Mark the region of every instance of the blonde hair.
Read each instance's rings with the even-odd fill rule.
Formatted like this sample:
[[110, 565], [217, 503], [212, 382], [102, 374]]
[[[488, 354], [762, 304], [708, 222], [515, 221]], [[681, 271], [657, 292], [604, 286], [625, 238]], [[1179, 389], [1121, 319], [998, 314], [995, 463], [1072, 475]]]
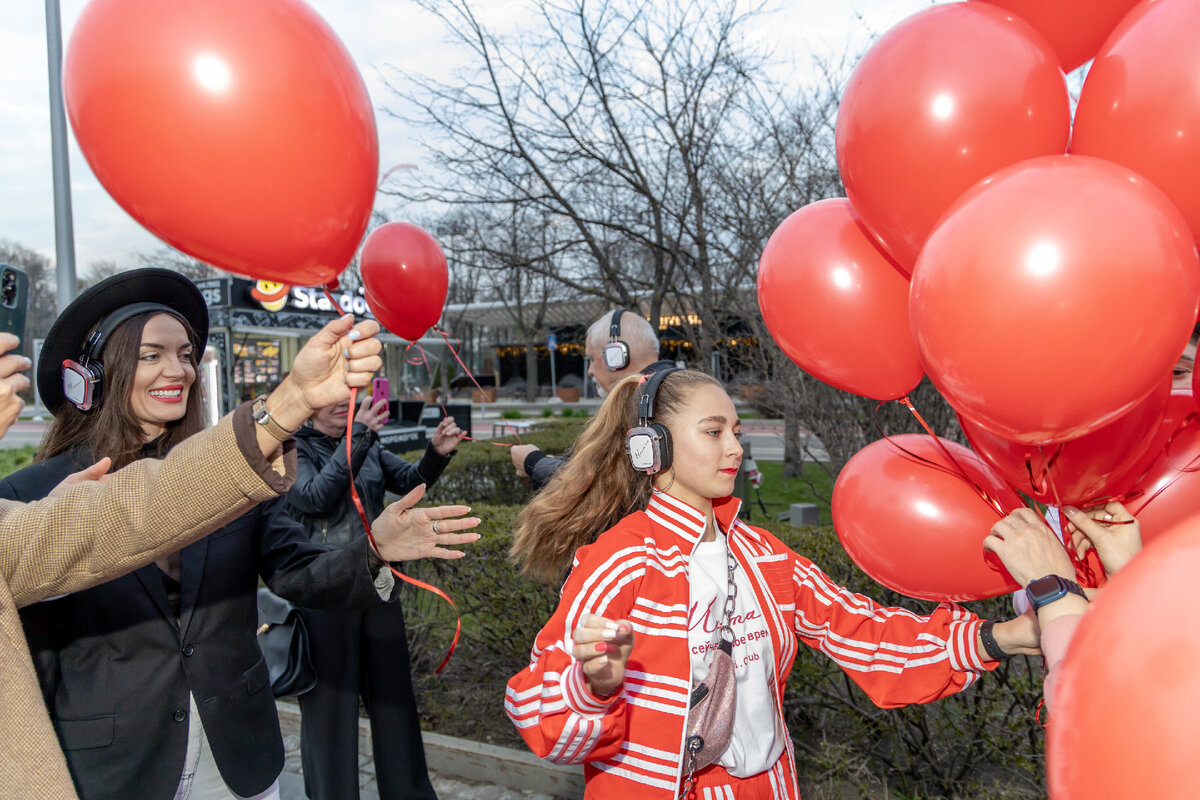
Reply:
[[[640, 398], [642, 374], [623, 379], [606, 398], [598, 412], [578, 438], [567, 462], [558, 469], [551, 480], [517, 516], [510, 555], [527, 574], [549, 581], [558, 580], [571, 563], [577, 549], [588, 544], [630, 512], [645, 507], [652, 493], [652, 476], [634, 470], [625, 451], [624, 439], [628, 429], [638, 424], [638, 402]], [[655, 397], [655, 421], [666, 424], [682, 410], [693, 388], [702, 385], [722, 385], [708, 374], [682, 369], [665, 377]]]

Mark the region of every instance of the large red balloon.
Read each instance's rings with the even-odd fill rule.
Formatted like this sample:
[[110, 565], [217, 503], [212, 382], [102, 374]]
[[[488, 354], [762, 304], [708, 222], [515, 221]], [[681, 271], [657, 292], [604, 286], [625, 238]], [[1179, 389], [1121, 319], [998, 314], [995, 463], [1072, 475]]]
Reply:
[[1125, 165], [1148, 178], [1166, 193], [1183, 213], [1195, 235], [1200, 237], [1200, 110], [1200, 49], [1195, 46], [1194, 35], [1200, 28], [1200, 4], [1192, 0], [1153, 0], [1142, 3], [1121, 21], [1090, 68], [1077, 107], [1071, 152], [1105, 158]]
[[847, 199], [839, 198], [815, 202], [791, 214], [771, 236], [761, 257], [757, 279], [758, 302], [775, 343], [803, 370], [840, 389], [880, 400], [903, 397], [919, 382], [923, 373], [908, 318], [908, 279], [869, 237]]
[[1200, 569], [1200, 520], [1193, 520], [1147, 548], [1107, 585], [1089, 610], [1070, 645], [1051, 710], [1046, 759], [1049, 794], [1055, 800], [1192, 800], [1198, 795], [1195, 783], [1197, 744], [1200, 740], [1200, 686], [1195, 667], [1200, 661], [1200, 642], [1195, 623], [1195, 588]]
[[1126, 505], [1139, 521], [1144, 541], [1149, 542], [1161, 537], [1164, 533], [1194, 518], [1200, 518], [1200, 415], [1188, 393], [1178, 392], [1173, 394], [1166, 413], [1150, 447], [1156, 458], [1130, 491], [1132, 498]]
[[952, 3], [927, 8], [896, 25], [871, 46], [850, 77], [839, 109], [836, 132], [837, 163], [849, 197], [869, 229], [901, 265], [910, 270], [935, 223], [961, 193], [996, 170], [1031, 157], [1065, 153], [1070, 131], [1069, 96], [1057, 59], [1046, 40], [1024, 21], [984, 3]]
[[1011, 592], [1021, 588], [993, 557], [986, 556], [981, 543], [1002, 515], [986, 501], [976, 486], [999, 504], [1005, 513], [1022, 506], [1020, 498], [971, 451], [950, 441], [941, 441], [972, 482], [963, 479], [931, 436], [906, 433], [871, 443], [854, 455], [843, 468], [835, 483], [832, 501], [833, 522], [842, 544], [855, 563], [876, 581], [903, 594], [922, 599], [956, 601], [982, 599]]
[[447, 295], [449, 278], [446, 257], [434, 237], [418, 226], [407, 223], [394, 222], [385, 224], [374, 230], [364, 243], [360, 256], [360, 269], [369, 305], [382, 325], [397, 335], [415, 341], [440, 318]]
[[1065, 71], [1072, 71], [1094, 57], [1107, 37], [1126, 13], [1136, 5], [1139, 0], [983, 0], [988, 3], [1013, 12], [1028, 22], [1050, 41]]
[[1191, 335], [1200, 298], [1200, 264], [1186, 222], [1162, 192], [1130, 170], [1102, 160], [1077, 155], [1033, 159], [997, 173], [959, 199], [925, 246], [913, 277], [910, 305], [914, 333], [930, 378], [958, 412], [1003, 438], [1035, 445], [1074, 439], [1113, 420], [1142, 400], [1170, 371]]
[[201, 2], [162, 2], [158, 0], [92, 0], [80, 14], [66, 54], [63, 81], [67, 109], [79, 145], [100, 182], [127, 212], [167, 243], [208, 263], [250, 277], [295, 285], [321, 285], [335, 278], [351, 260], [369, 220], [378, 172], [378, 144], [373, 110], [366, 87], [347, 50], [326, 23], [301, 0], [205, 0]]
[[1123, 495], [1143, 474], [1159, 451], [1150, 449], [1156, 439], [1150, 434], [1159, 427], [1170, 395], [1170, 378], [1163, 380], [1146, 398], [1115, 420], [1081, 437], [1062, 443], [1047, 445], [1032, 445], [1014, 442], [992, 434], [965, 417], [958, 418], [973, 449], [1015, 489], [1043, 503], [1057, 506], [1070, 505], [1085, 507], [1106, 499]]

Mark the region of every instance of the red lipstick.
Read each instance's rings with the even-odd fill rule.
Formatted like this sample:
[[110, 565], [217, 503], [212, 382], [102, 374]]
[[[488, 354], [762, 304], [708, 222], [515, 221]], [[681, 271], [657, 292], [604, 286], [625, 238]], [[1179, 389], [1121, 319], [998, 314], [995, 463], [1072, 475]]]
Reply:
[[[184, 388], [182, 384], [175, 384], [155, 388], [150, 392], [150, 396], [157, 401], [172, 404], [182, 402], [184, 398]], [[164, 391], [179, 392], [174, 396], [158, 396], [152, 392], [162, 392]]]

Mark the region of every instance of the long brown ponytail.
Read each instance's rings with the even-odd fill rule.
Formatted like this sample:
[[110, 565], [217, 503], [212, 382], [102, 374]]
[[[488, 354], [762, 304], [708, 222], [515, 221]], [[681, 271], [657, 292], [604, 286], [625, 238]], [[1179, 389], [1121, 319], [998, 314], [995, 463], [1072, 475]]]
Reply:
[[[577, 549], [594, 541], [599, 534], [611, 527], [629, 512], [645, 507], [653, 490], [651, 476], [634, 470], [625, 452], [624, 441], [627, 430], [638, 423], [637, 409], [642, 376], [630, 376], [619, 383], [608, 396], [593, 419], [579, 436], [566, 463], [559, 468], [551, 480], [518, 515], [515, 525], [511, 557], [521, 563], [524, 573], [549, 581], [558, 580], [569, 566]], [[677, 414], [693, 387], [703, 384], [720, 385], [718, 381], [703, 373], [688, 370], [672, 373], [662, 382], [655, 399], [655, 420], [664, 424]]]

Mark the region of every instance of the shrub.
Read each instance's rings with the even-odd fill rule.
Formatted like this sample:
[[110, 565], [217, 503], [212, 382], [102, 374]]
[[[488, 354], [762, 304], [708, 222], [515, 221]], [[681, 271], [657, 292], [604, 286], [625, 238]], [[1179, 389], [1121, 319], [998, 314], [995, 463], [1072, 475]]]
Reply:
[[523, 417], [522, 412], [518, 409], [504, 409], [500, 415], [502, 418], [509, 419], [519, 419]]
[[25, 467], [32, 463], [37, 448], [33, 445], [26, 445], [18, 448], [0, 449], [0, 476], [5, 476]]
[[[527, 499], [530, 489], [527, 481], [516, 474], [507, 445], [518, 444], [517, 438], [511, 436], [483, 442], [461, 443], [456, 454], [428, 494], [429, 502], [440, 504], [461, 502], [474, 506], [482, 504], [503, 505], [522, 503]], [[534, 444], [551, 454], [563, 454], [568, 450], [584, 425], [584, 421], [551, 419], [544, 422], [544, 429], [521, 434], [519, 443]], [[410, 453], [402, 456], [410, 460], [418, 459], [419, 453]]]
[[[785, 694], [785, 718], [795, 745], [803, 796], [873, 796], [884, 787], [907, 798], [981, 798], [1013, 800], [1042, 797], [1043, 733], [1033, 717], [1040, 693], [1039, 669], [1026, 658], [1013, 658], [966, 691], [933, 704], [886, 710], [875, 707], [832, 661], [815, 651], [801, 646]], [[427, 592], [404, 589], [415, 680], [426, 722], [440, 732], [524, 748], [523, 742], [502, 712], [506, 679], [527, 665], [532, 638], [557, 605], [558, 589], [523, 577], [507, 559], [517, 505], [486, 507], [472, 503], [481, 520], [481, 539], [467, 548], [468, 558], [452, 562], [429, 560], [410, 563], [409, 572], [442, 588], [456, 601], [463, 616], [463, 632], [458, 648], [441, 676], [432, 674], [450, 641], [455, 620], [446, 603]], [[770, 528], [788, 544], [817, 562], [834, 580], [881, 602], [927, 612], [933, 605], [900, 596], [872, 583], [845, 555], [831, 527], [794, 528], [779, 522]], [[1008, 616], [1003, 598], [974, 604], [973, 610], [985, 616]]]

